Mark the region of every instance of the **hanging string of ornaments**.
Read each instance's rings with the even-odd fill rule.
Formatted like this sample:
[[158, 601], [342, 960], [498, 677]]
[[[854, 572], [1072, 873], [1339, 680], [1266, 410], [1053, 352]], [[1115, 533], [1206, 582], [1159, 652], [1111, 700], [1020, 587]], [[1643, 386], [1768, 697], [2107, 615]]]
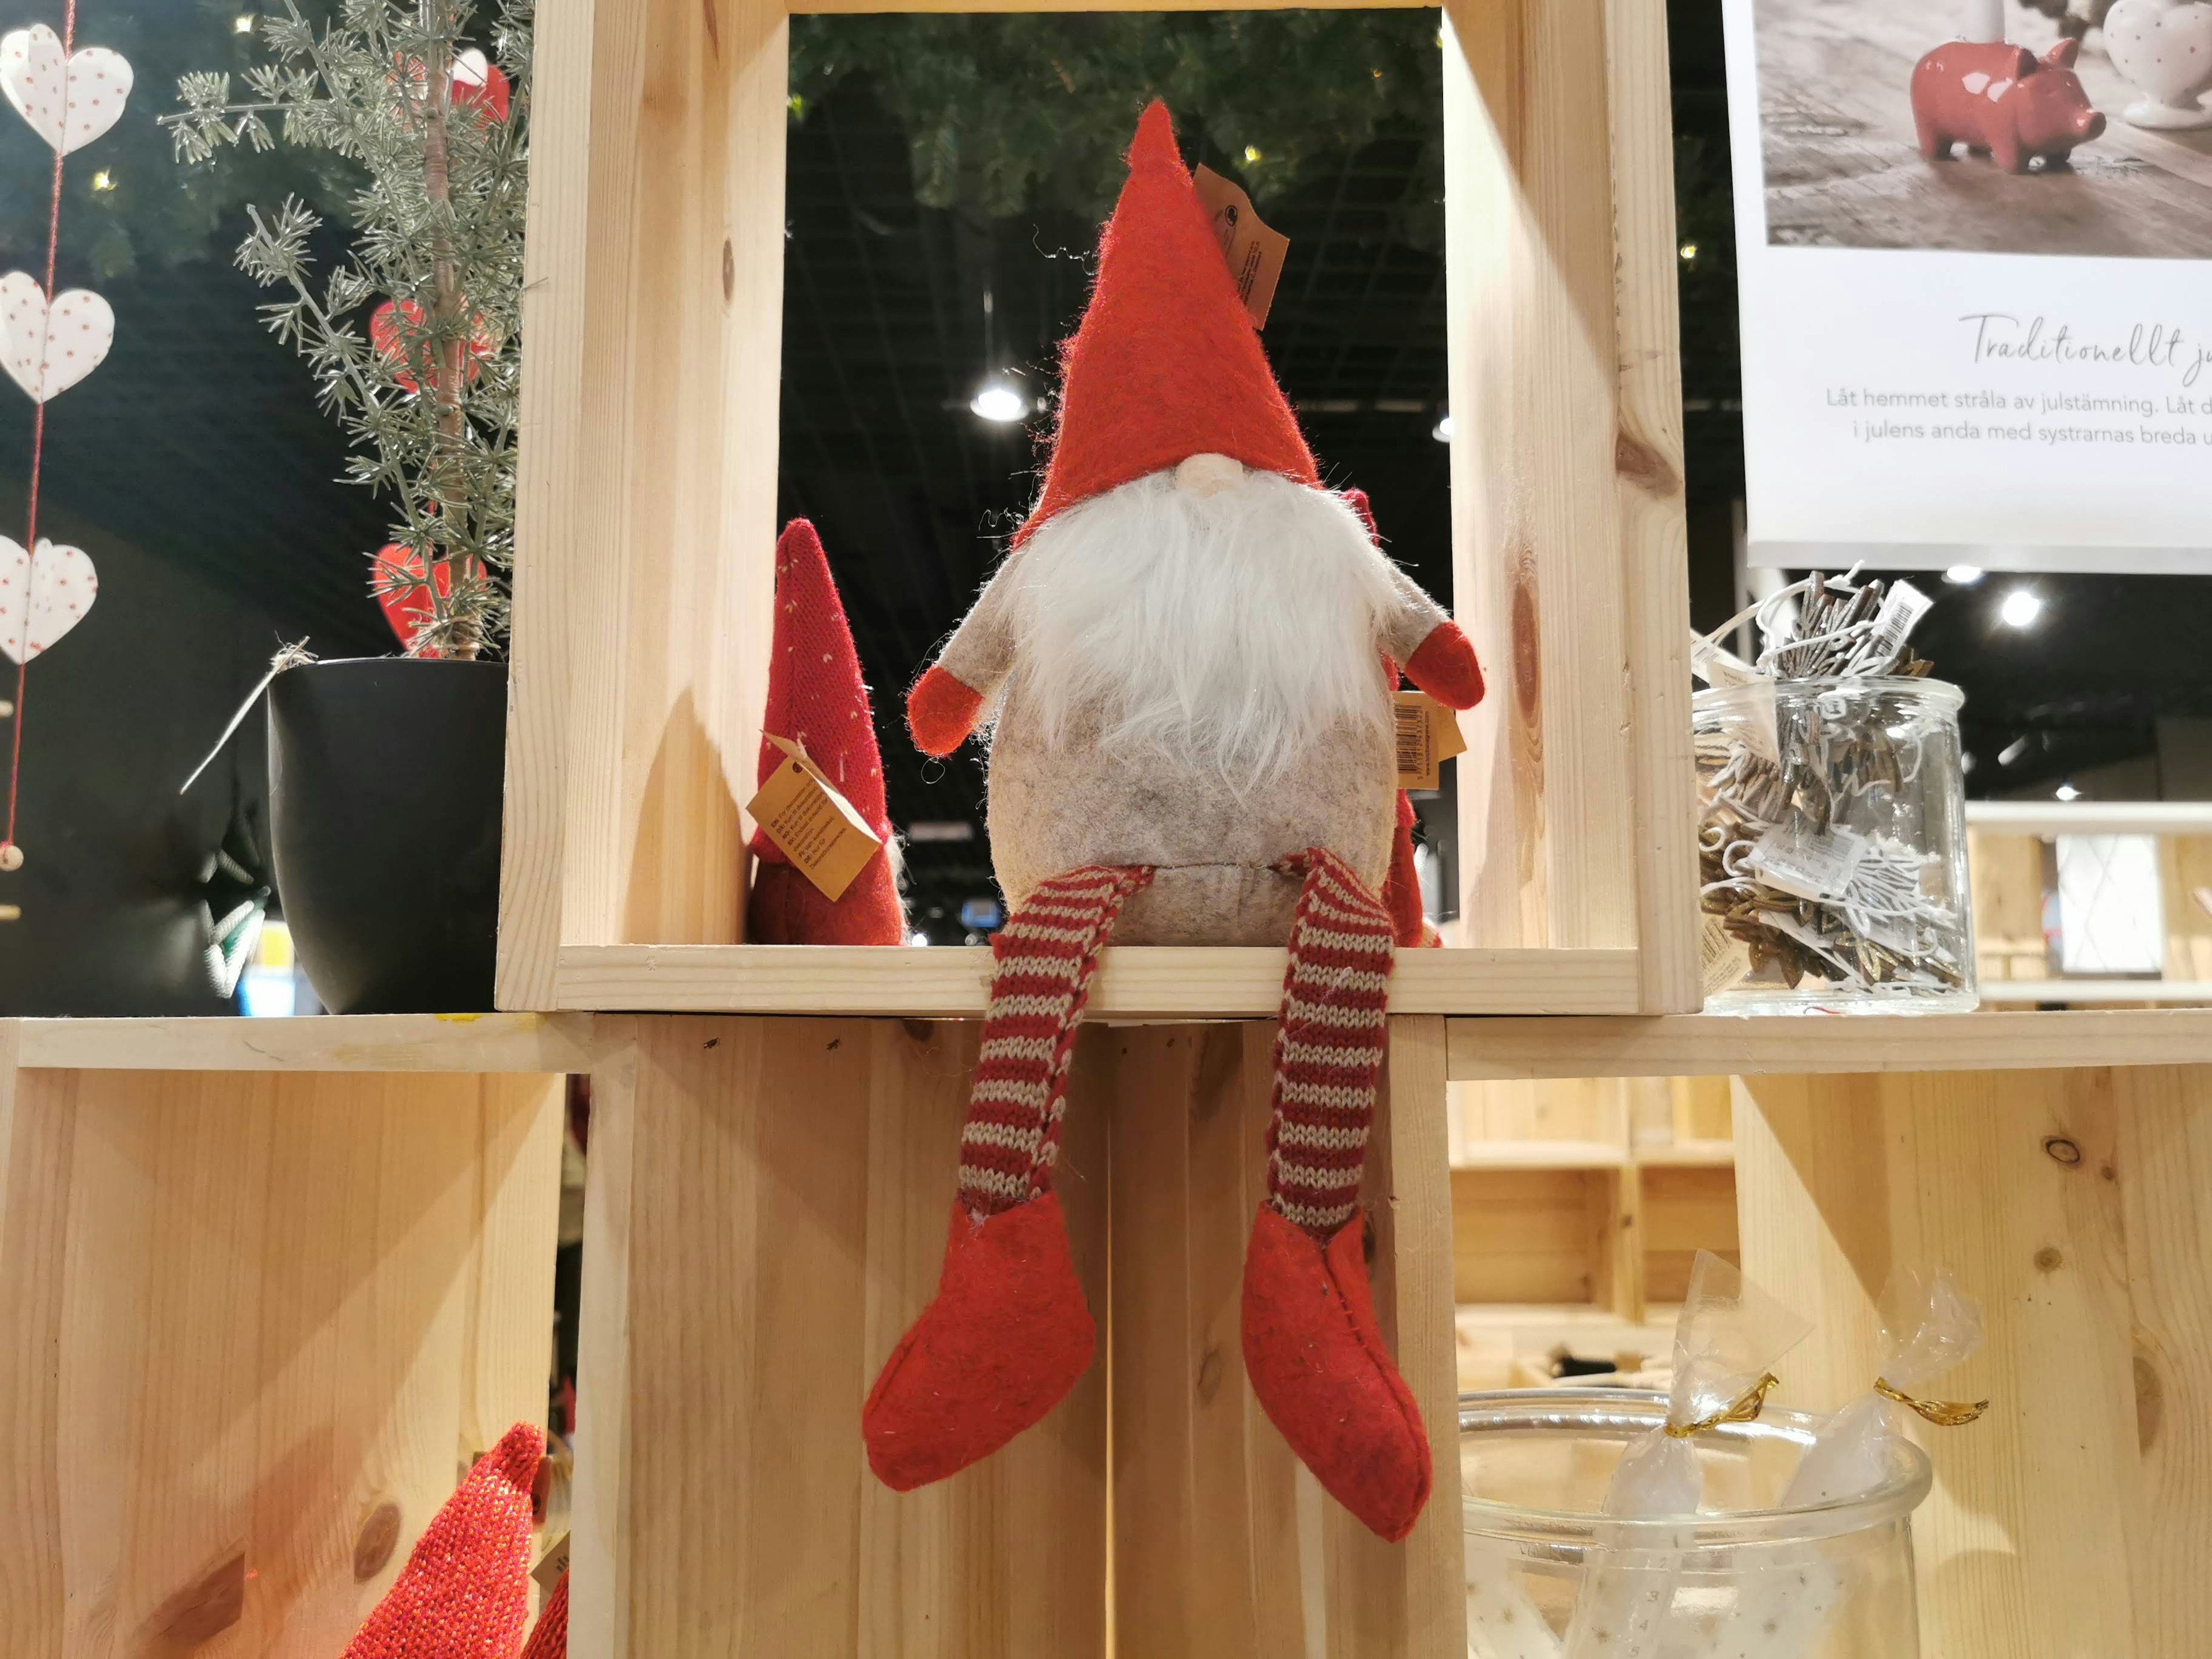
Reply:
[[38, 521], [47, 404], [98, 368], [113, 342], [113, 314], [105, 298], [84, 288], [55, 293], [65, 157], [105, 135], [121, 116], [133, 82], [130, 64], [112, 49], [75, 46], [76, 0], [66, 0], [60, 35], [43, 22], [0, 36], [0, 92], [53, 155], [43, 281], [21, 270], [0, 276], [0, 362], [34, 405], [24, 537], [21, 543], [0, 533], [0, 652], [16, 665], [4, 832], [0, 832], [0, 871], [19, 871], [25, 855], [16, 839], [28, 665], [83, 618], [95, 599], [99, 585], [91, 561], [82, 550], [40, 537]]

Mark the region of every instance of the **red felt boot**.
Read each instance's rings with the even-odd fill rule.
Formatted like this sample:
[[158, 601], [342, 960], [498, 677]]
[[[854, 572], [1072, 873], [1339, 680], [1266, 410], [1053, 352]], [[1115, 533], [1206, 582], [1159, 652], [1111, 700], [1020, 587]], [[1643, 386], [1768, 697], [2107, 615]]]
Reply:
[[1274, 1106], [1268, 1134], [1269, 1189], [1248, 1245], [1240, 1323], [1247, 1374], [1264, 1410], [1323, 1487], [1372, 1529], [1394, 1542], [1407, 1535], [1433, 1484], [1430, 1449], [1419, 1411], [1380, 1338], [1364, 1264], [1358, 1193], [1387, 1035], [1387, 979], [1395, 961], [1392, 915], [1337, 857], [1317, 848], [1285, 864], [1304, 877], [1292, 934], [1275, 1051]]
[[475, 1467], [418, 1540], [402, 1573], [344, 1651], [343, 1659], [518, 1659], [529, 1613], [528, 1585], [535, 1480], [544, 1455], [544, 1432], [532, 1424], [517, 1424]]
[[989, 1455], [1046, 1415], [1070, 1390], [1091, 1360], [1096, 1329], [1076, 1277], [1057, 1196], [1048, 1194], [978, 1222], [956, 1200], [938, 1294], [891, 1354], [866, 1401], [862, 1425], [871, 1467], [885, 1486], [904, 1492], [945, 1477]]
[[1364, 1220], [1355, 1214], [1325, 1246], [1271, 1207], [1261, 1206], [1249, 1243], [1243, 1289], [1242, 1338], [1248, 1376], [1265, 1411], [1322, 1487], [1372, 1530], [1394, 1543], [1409, 1534], [1431, 1493], [1434, 1462], [1419, 1409], [1383, 1344], [1376, 1319], [1363, 1255]]
[[993, 939], [994, 974], [961, 1156], [960, 1180], [938, 1293], [888, 1359], [864, 1407], [863, 1431], [872, 1468], [886, 1485], [902, 1492], [951, 1474], [987, 1455], [1041, 1419], [1067, 1393], [1089, 1363], [1096, 1334], [1071, 1258], [1061, 1210], [1050, 1189], [1077, 1030], [1097, 961], [1123, 902], [1152, 879], [1144, 867], [1086, 867], [1050, 878], [1028, 896]]

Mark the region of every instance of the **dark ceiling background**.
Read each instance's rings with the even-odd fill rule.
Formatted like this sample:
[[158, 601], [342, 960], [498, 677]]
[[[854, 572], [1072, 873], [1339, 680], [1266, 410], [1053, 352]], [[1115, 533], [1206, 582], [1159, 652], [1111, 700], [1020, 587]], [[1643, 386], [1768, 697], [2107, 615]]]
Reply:
[[[972, 757], [923, 762], [898, 721], [902, 690], [973, 595], [1036, 486], [1034, 428], [983, 422], [966, 405], [986, 373], [1006, 368], [1048, 394], [1055, 347], [1079, 315], [1116, 154], [1149, 92], [1168, 94], [1189, 158], [1242, 179], [1292, 246], [1265, 342], [1332, 482], [1369, 490], [1392, 554], [1449, 598], [1449, 456], [1429, 434], [1446, 398], [1434, 11], [801, 19], [793, 36], [781, 504], [817, 521], [841, 579], [876, 699], [896, 819], [981, 825], [981, 774]], [[0, 929], [0, 1012], [143, 1012], [192, 1002], [172, 971], [167, 1000], [102, 962], [174, 960], [173, 929], [196, 902], [195, 872], [227, 823], [258, 808], [258, 759], [216, 780], [218, 799], [177, 805], [173, 788], [282, 636], [336, 656], [392, 648], [365, 585], [366, 556], [384, 539], [381, 504], [337, 482], [343, 453], [297, 360], [259, 329], [256, 289], [227, 263], [244, 228], [242, 204], [294, 191], [342, 217], [346, 180], [287, 151], [187, 177], [154, 124], [181, 70], [236, 66], [249, 52], [222, 0], [99, 3], [81, 13], [82, 38], [125, 50], [138, 72], [131, 111], [102, 149], [71, 159], [60, 281], [98, 286], [116, 307], [118, 341], [106, 365], [50, 407], [46, 492], [108, 577], [101, 605], [35, 672], [24, 726], [27, 868], [0, 884], [27, 920]], [[1973, 793], [2012, 793], [2156, 750], [2161, 720], [2212, 714], [2200, 580], [2045, 575], [2044, 622], [2024, 634], [1993, 623], [2007, 580], [1942, 590], [1919, 645], [1965, 689]], [[1718, 0], [1671, 0], [1692, 613], [1709, 628], [1734, 610], [1733, 517], [1742, 488], [1729, 175]], [[34, 269], [44, 247], [43, 173], [35, 142], [9, 112], [0, 122], [0, 268]], [[917, 844], [911, 857], [925, 899], [945, 906], [990, 889], [981, 839]], [[10, 516], [28, 465], [29, 404], [0, 386], [0, 508]], [[164, 944], [93, 925], [128, 894], [163, 911]], [[0, 30], [46, 15], [45, 0], [0, 0]]]

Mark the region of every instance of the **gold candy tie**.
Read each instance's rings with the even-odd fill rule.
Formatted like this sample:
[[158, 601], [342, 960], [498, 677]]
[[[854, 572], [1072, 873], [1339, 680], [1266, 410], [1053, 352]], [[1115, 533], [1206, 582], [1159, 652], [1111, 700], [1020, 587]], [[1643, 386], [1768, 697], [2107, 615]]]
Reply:
[[1669, 1422], [1663, 1425], [1666, 1435], [1684, 1440], [1726, 1424], [1754, 1420], [1759, 1416], [1768, 1394], [1778, 1385], [1778, 1378], [1771, 1372], [1765, 1374], [1726, 1408], [1693, 1423], [1679, 1425]]
[[1988, 1399], [1972, 1402], [1920, 1400], [1898, 1389], [1879, 1376], [1874, 1383], [1875, 1391], [1886, 1399], [1907, 1407], [1928, 1422], [1939, 1426], [1961, 1426], [1974, 1422], [1985, 1412], [1990, 1402]]

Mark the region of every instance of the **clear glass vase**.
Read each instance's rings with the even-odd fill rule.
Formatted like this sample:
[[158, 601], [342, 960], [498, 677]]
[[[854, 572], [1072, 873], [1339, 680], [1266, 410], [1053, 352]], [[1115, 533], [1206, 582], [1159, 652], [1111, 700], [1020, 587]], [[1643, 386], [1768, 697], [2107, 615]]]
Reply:
[[1702, 951], [1707, 1008], [1724, 1012], [1960, 1012], [1977, 1006], [1958, 714], [1964, 694], [1946, 682], [1901, 678], [1756, 681], [1697, 693], [1692, 707], [1698, 781]]
[[1919, 1650], [1910, 1516], [1930, 1489], [1927, 1456], [1905, 1441], [1887, 1442], [1887, 1476], [1877, 1488], [1852, 1498], [1788, 1510], [1774, 1507], [1819, 1419], [1779, 1407], [1697, 1437], [1706, 1512], [1680, 1517], [1618, 1520], [1600, 1513], [1614, 1466], [1628, 1443], [1666, 1421], [1664, 1395], [1595, 1388], [1518, 1390], [1462, 1396], [1460, 1419], [1469, 1659], [1917, 1659]]

